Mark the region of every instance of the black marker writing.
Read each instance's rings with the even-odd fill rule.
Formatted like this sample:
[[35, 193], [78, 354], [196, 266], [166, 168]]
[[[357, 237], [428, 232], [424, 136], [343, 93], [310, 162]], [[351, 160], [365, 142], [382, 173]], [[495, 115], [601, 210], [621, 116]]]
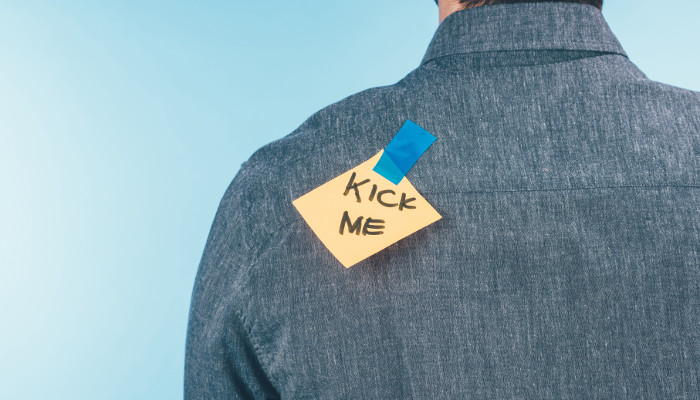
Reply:
[[[392, 202], [392, 196], [398, 196], [395, 191], [390, 189], [380, 190], [377, 184], [373, 184], [367, 200], [371, 202], [375, 200], [384, 207], [391, 208], [397, 207], [399, 211], [403, 211], [405, 209], [416, 209], [415, 205], [408, 204], [416, 200], [414, 197], [407, 198], [406, 193], [401, 193], [400, 202]], [[347, 197], [351, 190], [353, 191], [357, 202], [361, 203], [362, 194], [360, 192], [360, 186], [364, 185], [370, 182], [370, 179], [365, 179], [356, 183], [357, 176], [357, 172], [352, 172], [350, 179], [345, 188], [343, 195]], [[355, 226], [353, 225], [348, 222], [348, 226]]]
[[390, 193], [393, 195], [397, 194], [392, 190], [381, 190], [377, 195], [377, 202], [379, 202], [382, 206], [389, 207], [395, 207], [399, 205], [395, 203], [387, 203], [382, 200], [382, 196], [388, 193]]
[[[363, 235], [380, 235], [384, 233], [384, 232], [380, 230], [385, 228], [384, 223], [386, 221], [379, 219], [368, 218], [366, 220], [362, 231]], [[369, 231], [371, 230], [378, 230], [376, 231]]]
[[365, 219], [364, 226], [362, 223], [364, 217], [360, 215], [353, 223], [350, 217], [348, 211], [345, 211], [342, 216], [339, 231], [340, 235], [344, 235], [346, 225], [348, 231], [350, 234], [354, 233], [358, 236], [361, 231], [363, 236], [370, 235], [379, 235], [383, 234], [384, 225], [385, 221], [380, 219], [374, 219], [370, 217]]
[[342, 217], [339, 232], [342, 236], [344, 233], [344, 228], [347, 224], [349, 233], [355, 233], [358, 235], [360, 234], [363, 217], [358, 217], [354, 223], [352, 223], [347, 210], [345, 211]]
[[409, 209], [414, 209], [417, 207], [408, 205], [408, 203], [416, 200], [416, 198], [406, 198], [406, 194], [402, 192], [402, 194], [399, 206], [399, 211], [402, 211], [404, 208]]
[[371, 181], [368, 179], [366, 179], [358, 183], [354, 183], [355, 178], [357, 173], [353, 172], [351, 176], [350, 180], [346, 187], [344, 194], [344, 196], [347, 196], [350, 190], [354, 190], [357, 201], [357, 202], [361, 202], [360, 194], [358, 189], [358, 185], [359, 186], [367, 183]]
[[369, 197], [369, 201], [372, 201], [376, 195], [377, 189], [378, 188], [376, 184], [373, 184], [373, 187]]

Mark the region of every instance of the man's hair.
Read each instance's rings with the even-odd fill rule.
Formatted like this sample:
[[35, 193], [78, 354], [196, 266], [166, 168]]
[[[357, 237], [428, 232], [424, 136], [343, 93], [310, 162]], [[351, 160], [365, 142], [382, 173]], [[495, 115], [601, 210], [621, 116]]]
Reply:
[[598, 8], [598, 9], [602, 9], [603, 0], [460, 0], [460, 4], [461, 3], [467, 8], [475, 7], [479, 6], [497, 4], [520, 3], [545, 2], [564, 2], [586, 4], [592, 5]]

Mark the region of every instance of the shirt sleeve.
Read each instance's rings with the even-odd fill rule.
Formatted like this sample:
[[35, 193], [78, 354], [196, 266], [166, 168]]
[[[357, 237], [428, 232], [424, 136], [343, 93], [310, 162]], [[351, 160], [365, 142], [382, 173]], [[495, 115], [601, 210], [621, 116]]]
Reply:
[[241, 173], [238, 174], [219, 205], [199, 266], [192, 295], [187, 332], [185, 366], [184, 399], [265, 399], [280, 398], [268, 377], [260, 361], [260, 355], [251, 339], [249, 329], [241, 312], [245, 308], [240, 293], [245, 292], [240, 283], [240, 276], [245, 269], [255, 241], [251, 234], [239, 228], [249, 226], [249, 211], [245, 208], [240, 182]]

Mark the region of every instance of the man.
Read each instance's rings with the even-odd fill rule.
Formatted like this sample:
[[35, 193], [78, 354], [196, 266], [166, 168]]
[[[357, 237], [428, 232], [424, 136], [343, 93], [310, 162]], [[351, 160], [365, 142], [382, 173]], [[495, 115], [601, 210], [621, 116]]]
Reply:
[[[440, 24], [420, 66], [395, 85], [366, 90], [319, 111], [290, 135], [259, 150], [242, 167], [220, 203], [196, 278], [188, 331], [185, 386], [187, 399], [258, 398], [431, 399], [700, 398], [700, 94], [650, 81], [630, 61], [602, 17], [601, 1], [541, 2], [440, 0]], [[437, 138], [405, 177], [442, 218], [346, 268], [312, 228], [309, 216], [296, 207], [296, 200], [375, 156], [409, 120]], [[345, 194], [352, 197], [359, 181], [350, 182]], [[369, 182], [358, 191], [367, 205]], [[360, 225], [347, 227], [359, 235]]]

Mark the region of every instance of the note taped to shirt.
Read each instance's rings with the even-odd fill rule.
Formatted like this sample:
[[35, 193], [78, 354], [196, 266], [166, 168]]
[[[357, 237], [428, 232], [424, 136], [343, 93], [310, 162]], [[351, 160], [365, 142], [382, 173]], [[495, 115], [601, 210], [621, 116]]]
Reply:
[[343, 265], [348, 268], [434, 222], [441, 219], [441, 215], [427, 202], [405, 177], [396, 185], [373, 170], [382, 155], [383, 150], [367, 161], [335, 178], [295, 200], [293, 204], [320, 240]]

